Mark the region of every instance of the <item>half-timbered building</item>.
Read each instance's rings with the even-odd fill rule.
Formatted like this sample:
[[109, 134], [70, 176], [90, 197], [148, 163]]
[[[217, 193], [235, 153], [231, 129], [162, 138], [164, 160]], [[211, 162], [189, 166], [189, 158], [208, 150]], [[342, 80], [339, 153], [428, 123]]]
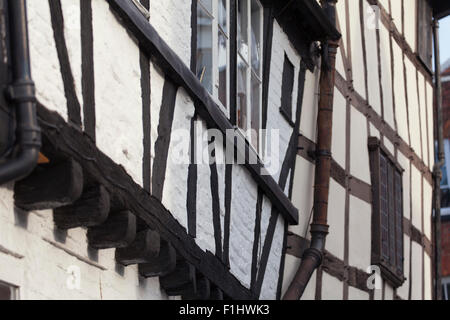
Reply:
[[0, 298], [47, 299], [282, 299], [432, 299], [434, 288], [434, 251], [432, 209], [437, 128], [434, 124], [432, 54], [433, 21], [449, 12], [449, 8], [438, 1], [414, 0], [293, 0], [39, 0], [0, 0], [0, 84], [5, 94], [0, 97]]

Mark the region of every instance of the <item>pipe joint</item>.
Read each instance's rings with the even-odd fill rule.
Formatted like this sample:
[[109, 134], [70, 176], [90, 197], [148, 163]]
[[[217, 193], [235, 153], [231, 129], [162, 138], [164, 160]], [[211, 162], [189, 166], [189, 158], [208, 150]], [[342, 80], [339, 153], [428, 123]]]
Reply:
[[29, 80], [25, 80], [23, 81], [19, 81], [9, 86], [6, 90], [6, 97], [12, 102], [17, 103], [36, 102], [35, 87], [34, 82]]
[[310, 260], [314, 262], [315, 267], [317, 267], [321, 265], [323, 259], [323, 255], [321, 251], [315, 248], [309, 248], [307, 249], [306, 249], [303, 255], [303, 260]]

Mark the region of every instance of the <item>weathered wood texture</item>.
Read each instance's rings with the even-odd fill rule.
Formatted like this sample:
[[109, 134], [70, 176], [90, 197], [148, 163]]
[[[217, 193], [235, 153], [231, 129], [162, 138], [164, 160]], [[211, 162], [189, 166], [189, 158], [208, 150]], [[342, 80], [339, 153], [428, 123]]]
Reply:
[[169, 274], [175, 270], [176, 264], [176, 252], [172, 245], [166, 241], [161, 240], [160, 249], [158, 255], [152, 258], [148, 259], [148, 263], [143, 263], [139, 264], [138, 269], [141, 276], [145, 277], [149, 277], [164, 276]]
[[97, 249], [118, 248], [126, 247], [132, 243], [136, 236], [136, 217], [129, 211], [120, 211], [118, 212], [111, 212], [104, 223], [95, 227], [89, 228], [87, 234], [89, 245], [93, 248]]
[[110, 210], [110, 198], [108, 193], [102, 185], [94, 184], [96, 185], [86, 186], [80, 198], [72, 204], [62, 207], [56, 208], [54, 211], [54, 223], [61, 229], [68, 229], [80, 227], [88, 227], [97, 226], [106, 221]]
[[32, 174], [15, 184], [14, 193], [15, 205], [20, 208], [26, 210], [35, 210], [52, 209], [72, 203], [81, 196], [83, 188], [83, 172], [81, 166], [75, 161], [71, 159], [62, 162], [38, 165]]
[[150, 229], [145, 229], [147, 230], [142, 231], [137, 234], [135, 239], [128, 247], [116, 249], [115, 259], [121, 264], [126, 266], [134, 264], [143, 263], [147, 263], [151, 262], [154, 258], [158, 256], [160, 251], [160, 236], [158, 232]]

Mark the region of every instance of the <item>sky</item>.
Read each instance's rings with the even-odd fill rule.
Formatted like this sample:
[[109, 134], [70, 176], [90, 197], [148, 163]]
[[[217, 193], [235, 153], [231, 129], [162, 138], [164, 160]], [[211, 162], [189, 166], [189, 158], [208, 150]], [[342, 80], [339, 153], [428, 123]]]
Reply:
[[441, 63], [445, 63], [449, 58], [450, 60], [450, 15], [445, 18], [440, 20], [440, 43]]

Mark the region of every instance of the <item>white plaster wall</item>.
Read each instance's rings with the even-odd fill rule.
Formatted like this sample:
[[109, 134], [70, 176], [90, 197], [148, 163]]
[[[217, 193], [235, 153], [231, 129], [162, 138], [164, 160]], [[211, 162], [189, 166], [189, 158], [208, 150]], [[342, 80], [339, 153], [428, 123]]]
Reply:
[[151, 145], [150, 152], [151, 168], [153, 168], [153, 164], [155, 159], [155, 143], [158, 137], [158, 126], [159, 122], [163, 88], [165, 81], [165, 77], [163, 73], [155, 64], [151, 62], [150, 65], [150, 82], [151, 92], [150, 115], [151, 121], [150, 130], [151, 134], [150, 135]]
[[397, 295], [403, 299], [405, 300], [409, 299], [409, 288], [410, 268], [411, 258], [410, 251], [411, 243], [410, 238], [406, 235], [404, 235], [404, 246], [403, 244], [404, 250], [403, 248], [404, 256], [404, 276], [407, 280], [398, 288], [397, 289]]
[[412, 218], [411, 222], [418, 230], [422, 230], [422, 213], [421, 196], [422, 188], [421, 184], [422, 178], [421, 173], [417, 170], [415, 166], [412, 166], [411, 173], [411, 187], [412, 209]]
[[82, 62], [81, 46], [80, 3], [78, 0], [61, 0], [64, 22], [64, 31], [71, 68], [74, 79], [75, 90], [81, 109], [80, 115], [83, 123], [83, 107], [82, 84], [82, 72], [81, 68]]
[[58, 112], [66, 121], [68, 117], [67, 108], [67, 104], [64, 92], [64, 87], [62, 79], [58, 57], [56, 49], [50, 15], [50, 10], [48, 1], [27, 1], [27, 11], [29, 38], [31, 66], [32, 72], [32, 76], [36, 86], [36, 95], [38, 100], [48, 108]]
[[230, 267], [231, 271], [244, 286], [250, 287], [251, 274], [252, 254], [254, 235], [257, 194], [257, 186], [245, 168], [237, 165], [233, 165], [232, 184], [231, 216], [230, 239]]
[[309, 139], [315, 142], [316, 140], [317, 128], [317, 114], [319, 87], [319, 79], [320, 73], [319, 68], [316, 68], [314, 74], [309, 71], [306, 72], [305, 81], [304, 94], [303, 99], [301, 120], [300, 125], [300, 133]]
[[394, 300], [394, 291], [393, 287], [386, 282], [385, 283], [385, 300]]
[[[367, 98], [370, 104], [377, 114], [381, 115], [381, 104], [380, 85], [378, 65], [379, 61], [378, 56], [376, 29], [370, 24], [370, 15], [372, 15], [371, 9], [367, 1], [363, 1], [363, 11], [365, 15], [364, 21], [367, 22], [364, 24], [365, 40], [365, 45], [367, 62], [366, 66], [367, 68], [368, 94]], [[390, 72], [387, 75], [391, 75], [390, 70], [384, 70], [384, 73]], [[385, 55], [382, 59], [386, 59]]]
[[391, 5], [391, 14], [396, 27], [401, 34], [402, 32], [403, 25], [402, 20], [402, 4], [403, 0], [392, 0], [394, 1], [390, 1]]
[[422, 247], [418, 244], [416, 242], [412, 242], [412, 253], [411, 262], [412, 270], [411, 277], [412, 281], [411, 290], [411, 300], [422, 300], [422, 282], [423, 276], [422, 271], [423, 273], [422, 266]]
[[332, 179], [330, 179], [330, 186], [328, 204], [328, 223], [330, 227], [328, 235], [326, 241], [326, 249], [331, 253], [340, 259], [344, 261], [344, 239], [343, 235], [345, 234], [345, 189]]
[[405, 19], [404, 30], [404, 35], [407, 42], [411, 48], [413, 52], [417, 51], [416, 45], [417, 33], [417, 0], [405, 0], [403, 6], [404, 4], [404, 15]]
[[350, 195], [349, 227], [349, 265], [365, 270], [371, 265], [371, 205]]
[[342, 300], [343, 298], [343, 282], [332, 276], [325, 272], [323, 272], [322, 275], [322, 300]]
[[107, 2], [100, 0], [92, 0], [94, 45], [96, 110], [96, 134], [98, 147], [116, 162], [122, 165], [130, 175], [138, 184], [142, 184], [142, 165], [143, 151], [142, 108], [140, 78], [139, 49], [137, 45], [124, 28], [117, 20], [110, 10]]
[[[156, 299], [168, 298], [159, 289], [158, 279], [146, 279], [139, 277], [136, 266], [124, 267], [117, 267], [114, 258], [114, 249], [98, 251], [87, 248], [86, 229], [77, 228], [68, 231], [66, 236], [62, 231], [55, 230], [51, 210], [24, 212], [14, 208], [12, 185], [0, 188], [0, 245], [13, 252], [18, 258], [0, 252], [0, 280], [19, 286], [20, 299]], [[74, 266], [80, 269], [80, 288], [71, 290], [67, 285], [69, 277], [68, 269]], [[58, 247], [54, 243], [69, 251], [74, 252], [100, 266], [103, 270], [82, 261]]]
[[[394, 115], [393, 101], [392, 82], [392, 66], [390, 45], [389, 32], [381, 22], [379, 31], [380, 37], [380, 53], [381, 75], [381, 79], [383, 96], [383, 100], [384, 120], [392, 127], [390, 128], [395, 128], [395, 124], [394, 117], [397, 116], [396, 119], [405, 119], [403, 118], [399, 118], [397, 113]], [[404, 97], [404, 86], [402, 91], [397, 91], [397, 87], [395, 87], [395, 95], [402, 94]], [[394, 66], [396, 66], [402, 60], [394, 60]], [[397, 110], [397, 102], [396, 104], [396, 112]]]
[[427, 300], [431, 300], [432, 298], [433, 283], [432, 280], [432, 261], [430, 257], [427, 253], [425, 253], [424, 258], [424, 299]]
[[422, 152], [421, 145], [421, 135], [420, 116], [418, 103], [417, 84], [416, 69], [412, 63], [409, 58], [405, 57], [406, 76], [406, 80], [408, 97], [408, 108], [409, 126], [411, 141], [410, 143], [416, 154], [420, 157]]
[[354, 108], [352, 106], [351, 111], [351, 118], [350, 141], [350, 174], [369, 184], [371, 183], [369, 159], [368, 144], [367, 122], [366, 117]]
[[[395, 41], [393, 41], [394, 70], [394, 85], [396, 114], [396, 118], [399, 119], [398, 124], [398, 133], [403, 140], [407, 143], [409, 143], [408, 127], [407, 118], [405, 90], [404, 68], [402, 51]], [[402, 121], [399, 120], [402, 119]]]
[[190, 66], [191, 50], [191, 0], [157, 0], [155, 1], [150, 1], [150, 22], [163, 40], [168, 44], [187, 66]]
[[369, 293], [366, 292], [350, 286], [348, 296], [349, 300], [369, 300]]
[[434, 133], [434, 115], [433, 110], [434, 106], [433, 93], [433, 85], [428, 82], [427, 81], [425, 85], [426, 93], [427, 113], [428, 115], [428, 133], [429, 157], [430, 161], [429, 162], [429, 166], [430, 170], [433, 170], [433, 167], [435, 162], [434, 153], [435, 155]]
[[[295, 118], [297, 105], [298, 87], [298, 75], [300, 68], [300, 57], [289, 41], [279, 24], [275, 20], [273, 28], [273, 35], [272, 52], [270, 69], [269, 96], [267, 115], [267, 129], [279, 129], [279, 170], [273, 175], [274, 179], [278, 182], [281, 168], [291, 136], [292, 128], [283, 116], [279, 110], [281, 103], [282, 78], [285, 54], [294, 67], [294, 79], [292, 97], [292, 121], [295, 122]], [[265, 147], [269, 148], [270, 143], [267, 143]], [[265, 150], [270, 153], [271, 150]]]
[[[211, 171], [208, 163], [201, 163], [197, 165], [197, 203], [196, 210], [197, 208], [196, 216], [197, 220], [196, 237], [196, 242], [203, 250], [207, 250], [215, 254], [215, 242], [213, 220], [212, 204], [211, 183], [210, 185]], [[202, 128], [197, 132], [205, 132], [207, 129], [206, 123], [202, 120], [196, 124]], [[251, 251], [243, 250], [242, 254], [248, 256]], [[255, 211], [245, 211], [249, 208], [243, 208], [242, 212], [250, 213]], [[240, 217], [236, 217], [236, 220], [231, 224], [240, 222]], [[185, 174], [187, 176], [187, 170]], [[231, 257], [231, 251], [230, 253], [230, 259]], [[233, 213], [232, 218], [233, 220]]]
[[266, 275], [263, 281], [260, 299], [265, 300], [275, 300], [277, 292], [281, 259], [283, 246], [284, 232], [284, 220], [280, 214], [277, 220], [275, 231], [267, 265], [266, 268]]
[[[365, 72], [361, 72], [361, 67], [364, 66], [363, 52], [363, 48], [361, 32], [361, 26], [360, 19], [356, 18], [352, 18], [350, 21], [350, 36], [352, 70], [353, 70], [352, 77], [353, 75], [353, 85], [356, 91], [364, 98], [366, 98], [365, 81]], [[349, 13], [349, 17], [360, 17], [360, 1], [348, 1]]]
[[[186, 208], [188, 171], [190, 159], [190, 134], [191, 120], [194, 115], [194, 106], [192, 101], [184, 89], [180, 88], [177, 93], [171, 135], [171, 139], [168, 151], [168, 157], [162, 199], [163, 204], [181, 224], [187, 229], [187, 212]], [[208, 183], [198, 184], [198, 189], [201, 188], [211, 188]], [[200, 224], [212, 225], [212, 220], [208, 220]], [[201, 179], [206, 178], [207, 183], [209, 180], [209, 176], [204, 177], [201, 173]], [[200, 199], [207, 203], [208, 199]], [[210, 208], [203, 204], [202, 208]], [[198, 170], [202, 173], [206, 170]]]
[[400, 165], [404, 170], [403, 175], [402, 173], [403, 197], [403, 216], [408, 219], [410, 219], [411, 208], [410, 201], [411, 197], [410, 192], [410, 177], [411, 173], [410, 168], [410, 163], [408, 159], [401, 153], [399, 152], [397, 156], [397, 159]]
[[[384, 9], [389, 13], [390, 13], [390, 0], [380, 0], [379, 2]], [[399, 1], [397, 0], [397, 2], [401, 2]]]
[[[346, 4], [346, 0], [343, 1], [338, 1], [336, 4], [337, 22], [340, 30], [341, 36], [340, 46], [345, 49], [344, 50], [345, 54], [348, 55], [347, 44], [347, 23]], [[341, 73], [341, 75], [345, 76], [345, 73]]]
[[293, 197], [292, 201], [294, 205], [299, 211], [299, 221], [298, 225], [289, 225], [289, 231], [302, 236], [309, 236], [307, 229], [309, 225], [309, 219], [313, 205], [313, 188], [314, 184], [315, 168], [314, 164], [313, 164], [299, 156], [296, 156], [296, 164], [293, 187]]
[[424, 196], [423, 201], [424, 201], [423, 205], [424, 209], [423, 213], [424, 217], [424, 228], [423, 232], [428, 239], [432, 241], [432, 193], [433, 195], [432, 189], [432, 185], [430, 185], [428, 181], [424, 178], [423, 183], [423, 192]]
[[344, 96], [335, 87], [334, 94], [333, 119], [332, 142], [331, 153], [332, 151], [333, 158], [341, 167], [345, 168], [346, 153], [346, 149], [345, 145], [346, 141], [346, 118], [347, 102]]
[[[284, 271], [282, 287], [282, 292], [281, 296], [283, 297], [289, 286], [291, 284], [297, 270], [300, 265], [301, 261], [300, 259], [291, 255], [285, 255], [284, 267]], [[311, 282], [315, 279], [311, 278]]]
[[419, 102], [420, 116], [421, 130], [422, 152], [422, 158], [426, 166], [428, 166], [429, 154], [428, 144], [429, 142], [427, 125], [428, 127], [427, 116], [426, 95], [425, 82], [425, 78], [421, 72], [417, 72], [418, 78], [418, 88]]

